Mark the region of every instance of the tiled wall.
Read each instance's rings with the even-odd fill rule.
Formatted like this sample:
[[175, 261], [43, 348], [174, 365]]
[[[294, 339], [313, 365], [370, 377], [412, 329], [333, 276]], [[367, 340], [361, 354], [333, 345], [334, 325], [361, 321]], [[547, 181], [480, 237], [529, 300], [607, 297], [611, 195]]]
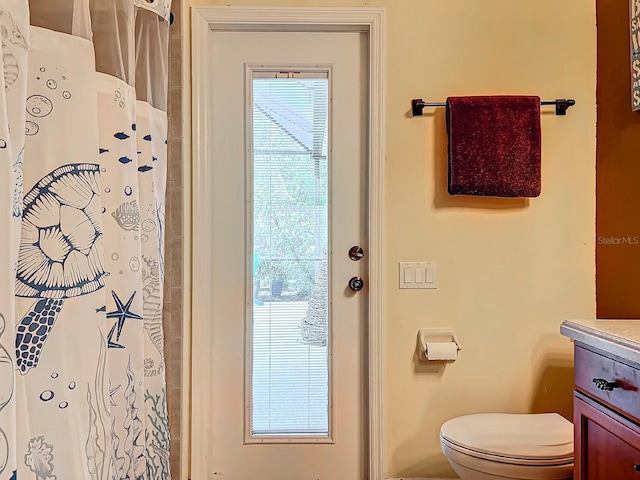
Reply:
[[182, 319], [183, 271], [182, 257], [184, 236], [182, 227], [183, 213], [182, 143], [183, 139], [181, 124], [182, 124], [182, 34], [182, 0], [173, 0], [172, 5], [174, 21], [170, 28], [169, 55], [168, 146], [169, 151], [168, 162], [168, 181], [167, 186], [165, 254], [164, 326], [165, 332], [165, 354], [167, 370], [168, 407], [171, 436], [171, 448], [170, 465], [171, 475], [174, 480], [180, 480], [181, 464], [181, 409], [182, 379], [181, 375], [182, 361]]

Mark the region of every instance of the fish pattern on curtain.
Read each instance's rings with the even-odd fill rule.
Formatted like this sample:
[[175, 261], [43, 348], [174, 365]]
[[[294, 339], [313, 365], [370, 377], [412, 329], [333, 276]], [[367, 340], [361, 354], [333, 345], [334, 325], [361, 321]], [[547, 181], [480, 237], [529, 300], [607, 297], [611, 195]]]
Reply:
[[[22, 223], [13, 235], [16, 262], [0, 263], [15, 298], [15, 312], [11, 298], [0, 297], [0, 361], [0, 480], [19, 478], [41, 480], [72, 479], [169, 479], [169, 439], [162, 329], [162, 296], [164, 269], [163, 236], [166, 171], [166, 113], [136, 100], [135, 89], [119, 79], [95, 71], [93, 43], [85, 39], [41, 28], [27, 26], [26, 2], [0, 1], [0, 5], [20, 2], [24, 29], [31, 35], [26, 66], [28, 40], [24, 41], [23, 96], [15, 117], [0, 119], [0, 135], [16, 122], [26, 136], [24, 154], [6, 162], [16, 172], [24, 161], [24, 171], [0, 178], [0, 191], [7, 193], [0, 208], [1, 220], [10, 215]], [[0, 10], [3, 58], [6, 67], [4, 10]], [[21, 175], [24, 180], [24, 201], [17, 186]], [[3, 238], [11, 245], [11, 232], [2, 232]], [[9, 148], [3, 150], [0, 136], [0, 159]], [[18, 134], [12, 145], [21, 147]]]
[[144, 425], [145, 411], [142, 385], [143, 375], [143, 309], [141, 265], [139, 196], [137, 181], [138, 161], [135, 118], [135, 89], [124, 82], [109, 75], [98, 73], [99, 153], [103, 181], [105, 221], [111, 225], [105, 232], [105, 257], [107, 269], [113, 274], [106, 280], [107, 290], [106, 310], [109, 321], [109, 331], [107, 339], [110, 374], [113, 427], [112, 435], [117, 447], [116, 452], [116, 478], [141, 478], [146, 470]]
[[138, 169], [140, 193], [140, 234], [142, 250], [143, 322], [145, 332], [144, 361], [146, 422], [147, 440], [147, 468], [149, 472], [149, 478], [164, 478], [160, 473], [169, 471], [169, 438], [165, 376], [164, 339], [162, 327], [162, 316], [164, 273], [164, 241], [165, 203], [167, 168], [167, 113], [152, 107], [146, 102], [138, 101], [136, 110], [137, 138], [139, 157]]
[[13, 353], [13, 340], [15, 336], [14, 278], [15, 278], [22, 211], [22, 175], [24, 157], [23, 153], [25, 133], [23, 128], [25, 116], [27, 58], [29, 43], [28, 9], [26, 2], [19, 0], [0, 0], [0, 37], [2, 52], [2, 72], [0, 76], [0, 189], [2, 196], [0, 203], [0, 243], [5, 251], [0, 256], [0, 275], [2, 279], [0, 291], [0, 479], [15, 478], [17, 468], [16, 435], [15, 360]]
[[[125, 459], [125, 464], [118, 472], [119, 478], [138, 478], [148, 469], [149, 478], [167, 478], [169, 467], [169, 438], [164, 365], [162, 321], [163, 258], [160, 247], [161, 221], [164, 217], [163, 200], [159, 202], [155, 197], [153, 177], [155, 170], [161, 175], [166, 163], [166, 120], [163, 130], [155, 132], [163, 147], [154, 149], [148, 111], [154, 110], [147, 103], [136, 101], [134, 89], [119, 79], [103, 74], [98, 74], [98, 107], [100, 119], [100, 156], [106, 195], [104, 205], [114, 227], [106, 232], [106, 260], [109, 271], [118, 272], [118, 277], [107, 278], [107, 286], [113, 298], [107, 303], [107, 317], [112, 319], [108, 337], [110, 376], [113, 390], [125, 387], [125, 410], [113, 404], [115, 421], [113, 434], [114, 442], [124, 445], [131, 454], [118, 458], [118, 465]], [[126, 428], [130, 423], [136, 427], [133, 434]], [[136, 415], [130, 418], [130, 411], [135, 411]], [[164, 196], [164, 185], [160, 190]]]

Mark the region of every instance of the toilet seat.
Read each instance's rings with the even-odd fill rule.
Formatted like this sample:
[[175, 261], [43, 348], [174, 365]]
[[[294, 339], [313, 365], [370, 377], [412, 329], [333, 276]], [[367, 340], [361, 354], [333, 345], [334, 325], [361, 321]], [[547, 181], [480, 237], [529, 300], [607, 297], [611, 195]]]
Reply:
[[443, 445], [462, 454], [493, 462], [526, 466], [544, 466], [567, 465], [573, 463], [573, 425], [555, 412], [547, 414], [477, 414], [458, 417], [448, 421], [442, 425], [440, 434]]
[[[509, 457], [502, 455], [494, 455], [479, 451], [465, 448], [452, 442], [441, 436], [441, 442], [442, 446], [462, 455], [492, 462], [518, 466], [548, 467], [569, 465], [573, 465], [573, 456], [557, 458], [545, 458], [535, 459], [531, 458]], [[459, 454], [455, 456], [459, 459]]]

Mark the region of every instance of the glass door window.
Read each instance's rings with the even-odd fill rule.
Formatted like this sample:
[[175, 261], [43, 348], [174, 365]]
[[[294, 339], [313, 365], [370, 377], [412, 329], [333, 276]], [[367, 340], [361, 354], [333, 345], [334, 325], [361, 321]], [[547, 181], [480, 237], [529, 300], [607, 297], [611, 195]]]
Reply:
[[329, 88], [329, 72], [276, 72], [254, 71], [251, 79], [250, 152], [250, 224], [252, 241], [248, 252], [252, 266], [250, 270], [251, 300], [247, 318], [249, 399], [248, 404], [249, 441], [271, 439], [302, 440], [309, 437], [329, 439], [331, 402], [330, 375], [331, 352], [328, 268]]

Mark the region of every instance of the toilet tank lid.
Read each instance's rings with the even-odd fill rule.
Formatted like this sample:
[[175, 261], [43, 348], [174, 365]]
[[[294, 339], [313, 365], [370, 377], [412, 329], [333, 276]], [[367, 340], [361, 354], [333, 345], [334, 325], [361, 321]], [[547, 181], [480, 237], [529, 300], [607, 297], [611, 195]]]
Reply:
[[573, 424], [556, 413], [534, 414], [520, 414], [488, 413], [468, 415], [454, 418], [444, 423], [441, 428], [441, 436], [450, 442], [474, 451], [513, 458], [532, 459], [546, 459], [567, 458], [573, 455]]

